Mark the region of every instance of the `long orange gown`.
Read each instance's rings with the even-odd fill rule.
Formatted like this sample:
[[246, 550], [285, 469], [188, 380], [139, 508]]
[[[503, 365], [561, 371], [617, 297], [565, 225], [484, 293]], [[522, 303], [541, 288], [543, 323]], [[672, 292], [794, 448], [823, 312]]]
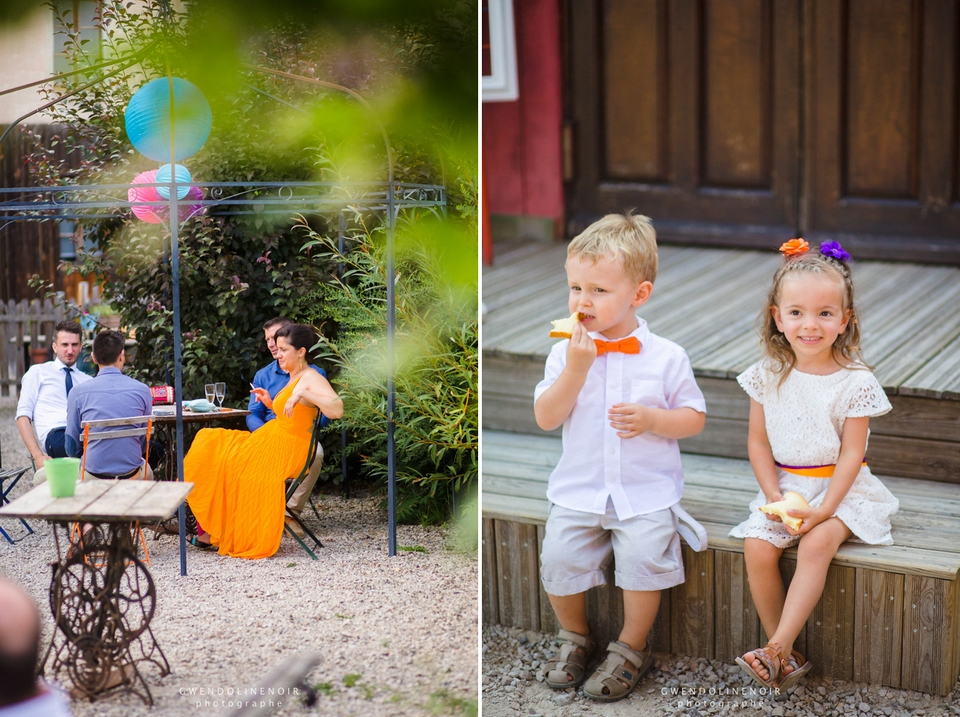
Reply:
[[253, 432], [215, 428], [200, 429], [184, 461], [185, 480], [195, 484], [187, 500], [201, 527], [207, 532], [220, 554], [252, 559], [272, 556], [279, 547], [284, 528], [285, 495], [284, 480], [298, 475], [305, 463], [317, 410], [297, 402], [289, 419], [283, 415], [284, 407], [296, 382], [284, 387], [274, 399], [273, 409], [277, 417]]

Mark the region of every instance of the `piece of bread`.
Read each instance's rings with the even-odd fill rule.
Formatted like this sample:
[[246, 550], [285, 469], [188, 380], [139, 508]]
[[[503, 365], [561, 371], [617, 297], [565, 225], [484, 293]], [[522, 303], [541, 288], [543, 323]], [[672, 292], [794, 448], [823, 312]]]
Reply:
[[764, 513], [777, 516], [794, 531], [798, 530], [802, 522], [802, 518], [791, 516], [786, 512], [791, 509], [806, 509], [810, 507], [805, 499], [799, 494], [795, 492], [789, 491], [784, 494], [783, 500], [765, 505], [760, 507], [759, 510]]
[[584, 314], [575, 311], [570, 317], [552, 321], [553, 327], [549, 334], [549, 338], [571, 338], [573, 330], [576, 324], [584, 318]]

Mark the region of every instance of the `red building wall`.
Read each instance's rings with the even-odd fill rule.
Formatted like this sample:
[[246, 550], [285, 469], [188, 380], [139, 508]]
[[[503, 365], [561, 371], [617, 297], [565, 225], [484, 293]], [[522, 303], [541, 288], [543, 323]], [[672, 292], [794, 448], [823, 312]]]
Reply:
[[484, 103], [482, 109], [483, 159], [489, 210], [492, 214], [537, 216], [554, 220], [554, 236], [561, 236], [564, 212], [561, 151], [562, 105], [561, 86], [560, 13], [559, 0], [513, 0], [517, 51], [519, 97], [518, 101]]

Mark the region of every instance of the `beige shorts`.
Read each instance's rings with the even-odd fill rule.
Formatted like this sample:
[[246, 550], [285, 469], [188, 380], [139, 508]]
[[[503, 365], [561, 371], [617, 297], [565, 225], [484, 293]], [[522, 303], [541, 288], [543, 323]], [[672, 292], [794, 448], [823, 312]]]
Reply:
[[625, 590], [638, 591], [654, 591], [666, 589], [684, 582], [684, 571], [676, 517], [670, 508], [639, 516], [620, 521], [610, 500], [603, 515], [571, 510], [554, 504], [550, 505], [541, 557], [541, 579], [548, 594], [558, 596], [575, 595], [594, 587], [606, 584], [605, 569], [611, 558], [615, 557], [615, 584]]

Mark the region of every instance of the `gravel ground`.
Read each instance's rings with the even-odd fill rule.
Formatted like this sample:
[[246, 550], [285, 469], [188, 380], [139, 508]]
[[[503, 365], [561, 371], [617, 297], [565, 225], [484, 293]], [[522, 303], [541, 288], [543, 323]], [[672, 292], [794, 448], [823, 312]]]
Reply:
[[[319, 700], [311, 709], [296, 695], [276, 710], [275, 715], [360, 715], [369, 716], [465, 714], [477, 704], [478, 666], [478, 558], [450, 551], [447, 530], [398, 525], [397, 545], [420, 548], [388, 558], [386, 516], [374, 495], [347, 500], [326, 494], [317, 503], [324, 519], [318, 524], [311, 510], [307, 522], [325, 544], [315, 563], [287, 536], [275, 557], [254, 561], [225, 557], [188, 547], [187, 576], [180, 577], [178, 543], [172, 535], [148, 542], [157, 597], [152, 629], [173, 671], [162, 679], [156, 669], [146, 669], [146, 678], [156, 704], [151, 711], [137, 696], [116, 694], [92, 703], [78, 698], [72, 704], [76, 717], [154, 715], [201, 716], [221, 714], [223, 700], [243, 698], [261, 677], [286, 658], [303, 651], [319, 651], [323, 660], [308, 675], [307, 684], [319, 686]], [[47, 525], [33, 520], [37, 533], [12, 546], [0, 539], [0, 571], [23, 586], [37, 601], [45, 618], [44, 641], [49, 640], [53, 622], [48, 609], [49, 562], [56, 557], [52, 534]], [[29, 457], [17, 433], [11, 401], [0, 401], [0, 433], [4, 467], [29, 464]], [[32, 488], [29, 472], [14, 490], [14, 498]], [[16, 536], [20, 524], [5, 518], [3, 526]]]
[[702, 716], [713, 715], [773, 715], [777, 717], [866, 717], [870, 716], [905, 717], [915, 715], [931, 717], [955, 717], [960, 714], [960, 684], [946, 697], [824, 678], [808, 677], [790, 693], [779, 698], [751, 686], [736, 665], [701, 658], [656, 654], [654, 665], [628, 698], [614, 703], [600, 703], [584, 696], [581, 690], [554, 691], [543, 683], [542, 667], [557, 649], [556, 636], [493, 625], [484, 629], [482, 635], [482, 701], [484, 717], [569, 717], [573, 715], [596, 715], [604, 717], [660, 717], [666, 715]]

